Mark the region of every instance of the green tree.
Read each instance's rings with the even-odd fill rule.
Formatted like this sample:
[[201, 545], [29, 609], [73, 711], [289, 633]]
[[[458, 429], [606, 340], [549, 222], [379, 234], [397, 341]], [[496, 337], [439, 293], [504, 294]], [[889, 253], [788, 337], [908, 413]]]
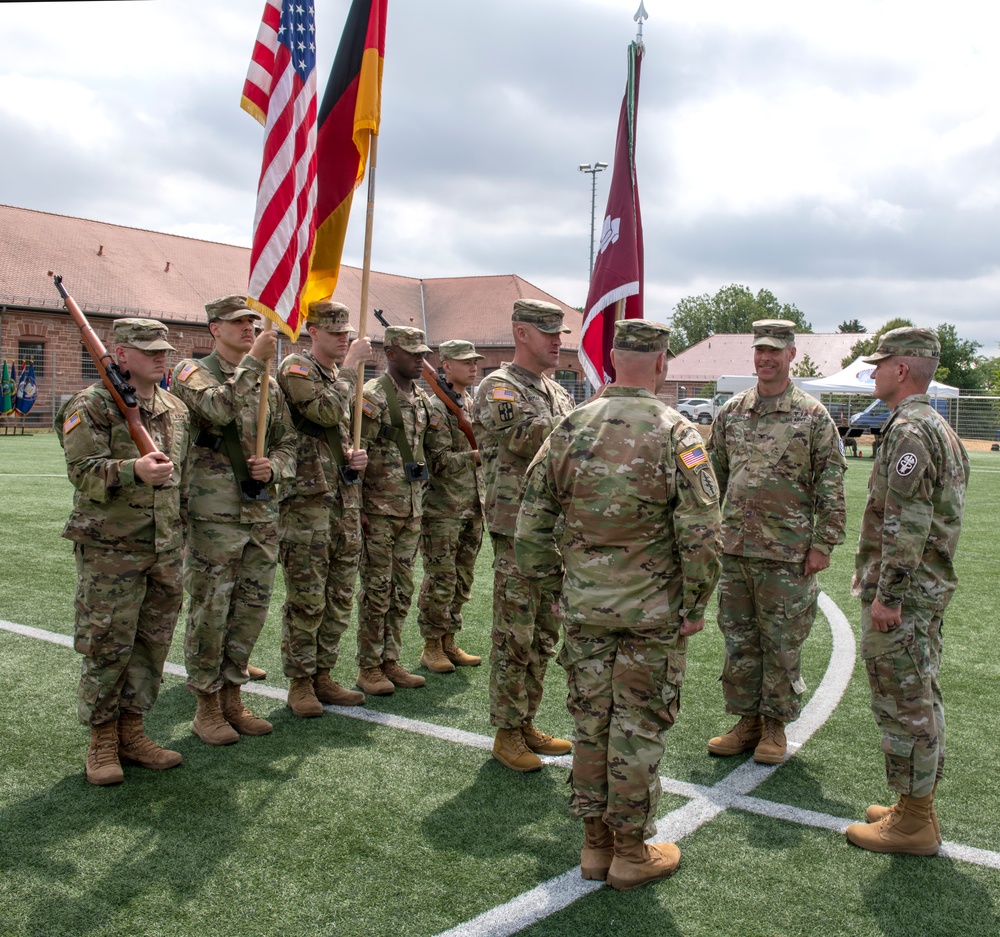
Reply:
[[979, 369], [979, 359], [976, 354], [981, 346], [977, 341], [959, 339], [955, 325], [943, 323], [938, 326], [936, 331], [941, 342], [941, 352], [938, 369], [935, 373], [935, 380], [960, 388], [977, 389], [982, 387], [983, 374]]
[[817, 377], [822, 376], [816, 364], [806, 352], [801, 360], [796, 361], [791, 370], [792, 376], [799, 377]]
[[867, 330], [860, 322], [857, 318], [850, 320], [846, 320], [838, 326], [838, 331], [843, 334], [852, 333], [865, 333]]
[[912, 327], [913, 323], [909, 319], [903, 318], [895, 318], [886, 323], [874, 334], [858, 340], [852, 347], [848, 355], [841, 362], [842, 367], [848, 367], [856, 358], [873, 354], [882, 335], [893, 329], [903, 327]]
[[782, 304], [768, 289], [762, 289], [755, 295], [745, 286], [734, 284], [722, 288], [713, 296], [706, 294], [681, 298], [675, 307], [671, 322], [671, 349], [679, 352], [715, 334], [733, 333], [746, 334], [751, 332], [753, 320], [770, 318], [791, 320], [796, 323], [797, 331], [811, 333], [812, 329], [800, 309], [791, 304]]

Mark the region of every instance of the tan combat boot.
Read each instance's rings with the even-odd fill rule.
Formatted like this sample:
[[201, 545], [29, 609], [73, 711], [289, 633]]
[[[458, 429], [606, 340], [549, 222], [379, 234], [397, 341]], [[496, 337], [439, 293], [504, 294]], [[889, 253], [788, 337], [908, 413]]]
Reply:
[[[907, 795], [900, 795], [899, 801], [894, 806], [870, 805], [866, 810], [865, 819], [868, 824], [877, 823], [887, 815], [892, 812], [901, 810], [903, 802], [907, 799]], [[937, 815], [932, 802], [931, 811], [931, 816], [936, 837], [939, 844], [943, 842]], [[936, 783], [933, 790], [936, 794]]]
[[762, 732], [762, 719], [758, 714], [742, 716], [737, 724], [728, 732], [721, 736], [710, 739], [707, 750], [712, 754], [719, 756], [730, 756], [739, 754], [755, 747], [760, 740]]
[[116, 723], [110, 722], [96, 726], [91, 726], [90, 742], [86, 757], [85, 773], [87, 781], [92, 784], [102, 786], [124, 782], [124, 776], [118, 756], [118, 735]]
[[395, 686], [378, 667], [373, 668], [361, 668], [355, 684], [367, 695], [389, 695], [394, 693]]
[[446, 633], [442, 639], [442, 648], [446, 657], [456, 666], [479, 666], [482, 662], [482, 657], [469, 654], [462, 649], [456, 644], [454, 633]]
[[761, 738], [754, 751], [753, 760], [758, 763], [770, 765], [781, 764], [784, 760], [787, 748], [787, 743], [784, 728], [784, 723], [771, 717], [765, 717], [763, 730]]
[[269, 734], [273, 729], [272, 724], [265, 720], [257, 717], [244, 707], [241, 696], [241, 685], [226, 683], [220, 693], [222, 714], [226, 722], [241, 735], [258, 736]]
[[420, 659], [420, 664], [432, 672], [440, 674], [455, 672], [455, 666], [444, 653], [442, 647], [442, 642], [440, 638], [427, 638]]
[[315, 694], [320, 703], [342, 706], [354, 706], [363, 705], [365, 701], [364, 693], [349, 690], [345, 688], [331, 678], [327, 669], [318, 670], [313, 678], [313, 685]]
[[533, 753], [554, 756], [568, 754], [572, 748], [572, 743], [566, 740], [550, 736], [537, 730], [530, 720], [521, 727], [521, 734], [526, 745]]
[[194, 691], [196, 698], [196, 712], [192, 727], [195, 734], [205, 743], [211, 745], [225, 745], [234, 743], [239, 741], [239, 734], [228, 724], [223, 715], [221, 707], [221, 696], [219, 692], [207, 693], [199, 691]]
[[680, 858], [680, 851], [674, 843], [664, 843], [647, 846], [641, 837], [616, 832], [614, 838], [614, 856], [606, 878], [607, 884], [614, 889], [622, 891], [632, 890], [645, 884], [667, 878], [678, 869]]
[[139, 765], [144, 768], [155, 770], [165, 770], [181, 764], [183, 759], [180, 753], [163, 748], [155, 743], [145, 735], [142, 714], [121, 711], [117, 724], [119, 745], [118, 752], [120, 761]]
[[540, 758], [527, 748], [520, 728], [515, 729], [498, 729], [493, 748], [493, 757], [512, 770], [523, 773], [536, 771], [542, 769], [542, 763]]
[[605, 880], [614, 857], [614, 834], [601, 817], [585, 817], [584, 821], [585, 841], [580, 860], [582, 878], [590, 880]]
[[427, 680], [422, 676], [413, 674], [404, 669], [396, 660], [384, 661], [380, 669], [385, 676], [398, 688], [417, 688], [425, 686]]
[[258, 668], [248, 663], [247, 672], [250, 680], [257, 681], [261, 681], [266, 679], [267, 675], [266, 671], [260, 668]]
[[846, 830], [847, 839], [855, 845], [873, 852], [929, 856], [937, 854], [940, 844], [933, 820], [933, 793], [921, 798], [906, 796], [900, 798], [900, 802], [877, 822], [852, 824]]
[[323, 715], [323, 707], [315, 693], [312, 676], [292, 678], [291, 685], [287, 695], [287, 704], [294, 715], [300, 718], [318, 717]]

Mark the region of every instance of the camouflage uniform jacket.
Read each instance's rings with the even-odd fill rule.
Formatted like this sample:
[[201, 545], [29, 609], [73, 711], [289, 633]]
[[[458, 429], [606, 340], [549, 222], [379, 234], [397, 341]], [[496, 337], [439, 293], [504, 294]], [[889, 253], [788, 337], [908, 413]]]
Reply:
[[953, 561], [960, 532], [969, 473], [968, 457], [961, 440], [930, 404], [928, 396], [922, 394], [908, 397], [899, 403], [882, 431], [882, 440], [869, 481], [869, 493], [860, 533], [853, 590], [865, 602], [879, 601], [889, 607], [897, 607], [903, 603], [944, 610], [958, 584]]
[[558, 420], [574, 408], [574, 400], [558, 383], [544, 376], [540, 376], [512, 363], [503, 363], [501, 367], [484, 378], [478, 389], [474, 407], [474, 432], [480, 447], [486, 489], [485, 494], [486, 522], [490, 532], [512, 537], [515, 531], [522, 483], [530, 462]]
[[715, 420], [708, 445], [723, 501], [723, 544], [725, 554], [793, 563], [803, 562], [810, 548], [828, 555], [845, 537], [846, 509], [843, 478], [846, 462], [837, 429], [822, 404], [791, 384], [776, 400], [762, 402], [756, 386], [727, 400]]
[[294, 478], [296, 435], [281, 391], [274, 379], [268, 378], [269, 395], [265, 455], [271, 461], [273, 476], [267, 487], [270, 501], [241, 501], [238, 483], [224, 451], [197, 444], [201, 431], [218, 436], [226, 424], [236, 421], [245, 458], [254, 456], [260, 381], [267, 373], [266, 364], [247, 353], [236, 366], [216, 355], [226, 380], [220, 384], [198, 359], [181, 360], [173, 368], [172, 387], [191, 412], [191, 451], [189, 511], [191, 519], [222, 523], [272, 523], [277, 521], [277, 485]]
[[[335, 427], [345, 454], [352, 445], [350, 417], [358, 373], [353, 369], [325, 368], [308, 351], [288, 355], [279, 366], [277, 381], [284, 393], [290, 409], [321, 427]], [[344, 509], [358, 509], [360, 505], [360, 484], [350, 485], [344, 483], [325, 435], [312, 436], [304, 432], [297, 432], [296, 476], [282, 489], [282, 499], [320, 498], [339, 514]]]
[[[431, 398], [431, 404], [440, 421], [439, 428], [443, 441], [449, 443], [431, 469], [431, 476], [424, 494], [423, 505], [425, 517], [446, 517], [464, 520], [483, 515], [482, 496], [484, 487], [481, 467], [476, 465], [472, 448], [467, 438], [458, 425], [458, 420], [437, 396]], [[466, 392], [464, 396], [464, 403], [466, 414], [472, 413], [472, 397]]]
[[170, 458], [174, 467], [171, 480], [158, 489], [145, 484], [135, 476], [134, 465], [140, 454], [130, 436], [125, 419], [103, 384], [95, 383], [72, 398], [56, 417], [56, 430], [65, 453], [69, 478], [75, 489], [73, 509], [62, 535], [75, 542], [119, 549], [125, 552], [164, 552], [182, 547], [187, 506], [187, 462], [189, 443], [188, 410], [179, 398], [157, 387], [149, 409], [140, 401], [140, 416], [158, 449]]
[[[699, 431], [687, 420], [642, 387], [609, 386], [599, 398], [574, 410], [557, 424], [530, 466], [514, 542], [519, 567], [526, 576], [551, 576], [565, 562], [562, 599], [564, 620], [572, 624], [643, 629], [701, 619], [720, 572], [720, 515], [717, 484]], [[561, 544], [556, 542], [559, 516], [566, 518]]]
[[[391, 431], [392, 425], [386, 396], [378, 378], [365, 382], [362, 409], [361, 447], [368, 451], [368, 463], [364, 471], [362, 494], [362, 509], [368, 513], [400, 517], [422, 517], [423, 493], [427, 481], [408, 482], [404, 470], [404, 459], [397, 443], [383, 434], [383, 429]], [[410, 399], [395, 386], [406, 437], [415, 460], [419, 460], [418, 452], [422, 440], [425, 464], [432, 466], [440, 455], [444, 443], [437, 431], [440, 419], [427, 396], [415, 383]]]

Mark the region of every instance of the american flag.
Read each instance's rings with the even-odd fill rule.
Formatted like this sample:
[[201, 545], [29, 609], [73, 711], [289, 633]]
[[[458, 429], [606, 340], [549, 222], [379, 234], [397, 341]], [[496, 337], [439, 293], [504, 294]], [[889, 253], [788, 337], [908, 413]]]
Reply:
[[317, 196], [316, 125], [317, 107], [315, 26], [313, 0], [267, 0], [243, 91], [241, 106], [265, 126], [265, 138], [254, 225], [247, 304], [272, 320], [294, 341], [301, 330], [300, 295], [307, 276], [315, 237], [315, 211]]

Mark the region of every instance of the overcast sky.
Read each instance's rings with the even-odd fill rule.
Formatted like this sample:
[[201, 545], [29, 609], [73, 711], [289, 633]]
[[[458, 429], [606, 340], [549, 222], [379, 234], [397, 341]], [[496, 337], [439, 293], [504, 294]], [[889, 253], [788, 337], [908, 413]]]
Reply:
[[[993, 355], [1000, 337], [1000, 5], [985, 2], [741, 0], [646, 0], [637, 161], [645, 237], [647, 317], [668, 320], [678, 299], [738, 282], [799, 306], [818, 333], [856, 317], [872, 332], [896, 314], [930, 326], [949, 321]], [[637, 0], [389, 0], [372, 268], [414, 278], [515, 273], [574, 306], [585, 301], [590, 247], [590, 177], [577, 170], [579, 163], [611, 159]], [[249, 245], [263, 130], [238, 104], [263, 5], [259, 0], [102, 0], [71, 3], [0, 3], [0, 203], [238, 244]], [[343, 27], [349, 0], [316, 0], [321, 92]], [[356, 198], [344, 262], [361, 266], [365, 189]], [[598, 230], [611, 170], [597, 176]]]

